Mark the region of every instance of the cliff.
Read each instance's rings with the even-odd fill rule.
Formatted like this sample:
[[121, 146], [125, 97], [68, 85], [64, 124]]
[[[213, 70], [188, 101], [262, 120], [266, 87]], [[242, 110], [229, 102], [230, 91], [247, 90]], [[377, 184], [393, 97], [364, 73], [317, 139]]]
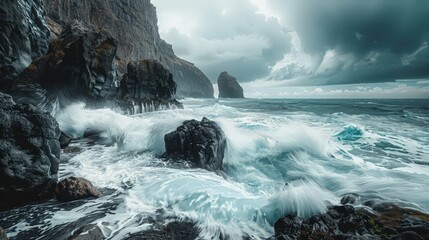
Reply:
[[20, 72], [26, 68], [34, 59], [44, 54], [48, 51], [48, 40], [50, 36], [50, 32], [46, 23], [44, 20], [45, 16], [45, 11], [39, 0], [3, 0], [0, 4], [0, 83], [4, 81], [11, 80]]
[[125, 70], [125, 65], [129, 62], [148, 58], [157, 60], [167, 67], [172, 73], [177, 84], [177, 95], [184, 97], [213, 97], [213, 86], [207, 77], [197, 68], [193, 64], [175, 56], [172, 46], [161, 39], [158, 31], [156, 9], [149, 0], [130, 1], [116, 0], [93, 0], [89, 1], [53, 0], [44, 0], [46, 12], [48, 17], [47, 20], [53, 35], [59, 34], [61, 30], [67, 23], [75, 19], [80, 21], [85, 25], [108, 30], [118, 43], [118, 56]]

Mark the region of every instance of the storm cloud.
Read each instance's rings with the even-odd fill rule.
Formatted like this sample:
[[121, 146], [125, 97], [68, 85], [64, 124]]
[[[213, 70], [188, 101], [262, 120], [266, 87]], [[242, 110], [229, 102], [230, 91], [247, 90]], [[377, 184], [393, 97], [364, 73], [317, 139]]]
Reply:
[[221, 71], [226, 70], [233, 74], [241, 81], [251, 81], [257, 79], [281, 80], [293, 85], [314, 85], [379, 82], [389, 82], [401, 79], [417, 79], [429, 77], [429, 1], [411, 0], [323, 0], [308, 0], [304, 1], [290, 0], [261, 0], [257, 1], [243, 0], [232, 1], [216, 0], [199, 1], [179, 0], [173, 2], [164, 0], [155, 0], [154, 3], [158, 8], [162, 36], [173, 45], [178, 55], [193, 62], [205, 72], [213, 82]]

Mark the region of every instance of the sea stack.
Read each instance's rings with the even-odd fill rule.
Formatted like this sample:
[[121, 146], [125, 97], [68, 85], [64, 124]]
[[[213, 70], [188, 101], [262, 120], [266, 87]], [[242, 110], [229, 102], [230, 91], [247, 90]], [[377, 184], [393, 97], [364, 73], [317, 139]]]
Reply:
[[243, 89], [239, 84], [236, 79], [236, 78], [230, 75], [226, 72], [222, 72], [219, 77], [218, 80], [219, 98], [244, 98]]

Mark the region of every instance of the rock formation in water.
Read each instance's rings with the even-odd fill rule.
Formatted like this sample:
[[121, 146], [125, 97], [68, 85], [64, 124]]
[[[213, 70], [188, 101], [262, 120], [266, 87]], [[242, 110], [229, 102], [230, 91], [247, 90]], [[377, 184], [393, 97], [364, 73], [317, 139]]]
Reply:
[[176, 221], [172, 221], [165, 226], [159, 223], [156, 225], [164, 226], [160, 229], [151, 229], [136, 233], [134, 233], [123, 239], [126, 240], [169, 240], [173, 239], [182, 240], [191, 240], [198, 239], [200, 231], [196, 225], [192, 222]]
[[2, 0], [0, 4], [0, 82], [13, 79], [18, 73], [24, 69], [36, 58], [46, 53], [48, 49], [48, 44], [50, 32], [45, 20], [45, 11], [40, 0]]
[[57, 185], [55, 189], [55, 198], [59, 201], [65, 202], [70, 201], [93, 197], [99, 197], [103, 196], [99, 190], [93, 186], [91, 182], [86, 179], [79, 177], [70, 177], [60, 181]]
[[[429, 215], [411, 209], [401, 208], [391, 203], [373, 202], [363, 203], [372, 209], [356, 208], [350, 205], [330, 206], [326, 213], [320, 214], [307, 219], [302, 219], [293, 215], [289, 215], [278, 220], [274, 225], [275, 231], [275, 236], [270, 239], [274, 240], [283, 240], [306, 239], [310, 240], [329, 239], [338, 239], [342, 240], [353, 239], [380, 239], [403, 240], [414, 239], [425, 240], [429, 239]], [[348, 202], [346, 199], [341, 202]]]
[[75, 20], [80, 20], [86, 27], [94, 26], [100, 29], [105, 29], [110, 32], [114, 39], [118, 40], [118, 59], [122, 66], [119, 72], [123, 72], [127, 63], [131, 61], [138, 61], [142, 59], [154, 59], [162, 63], [172, 73], [177, 84], [177, 93], [179, 96], [194, 97], [213, 97], [213, 86], [207, 77], [197, 68], [193, 64], [179, 58], [174, 53], [171, 46], [161, 39], [158, 31], [156, 10], [149, 0], [129, 1], [111, 0], [74, 1], [66, 0], [44, 0], [50, 28], [55, 35], [59, 34], [62, 28], [66, 26], [68, 22]]
[[11, 96], [4, 94], [0, 92], [0, 197], [0, 209], [15, 206], [20, 204], [50, 197], [57, 180], [57, 175], [59, 167], [60, 149], [59, 136], [60, 138], [60, 131], [57, 121], [48, 113], [44, 113], [39, 111], [30, 105], [25, 105], [17, 104], [13, 101]]
[[181, 159], [190, 161], [195, 167], [203, 168], [214, 171], [219, 171], [223, 170], [223, 161], [226, 144], [226, 140], [225, 135], [221, 128], [214, 122], [204, 117], [201, 121], [191, 120], [186, 121], [173, 132], [167, 134], [164, 136], [166, 152], [165, 156], [175, 159]]
[[176, 88], [176, 83], [173, 79], [173, 76], [162, 64], [155, 60], [143, 60], [136, 62], [130, 62], [127, 67], [127, 72], [124, 76], [121, 82], [121, 88], [119, 96], [127, 102], [132, 104], [130, 107], [134, 113], [139, 113], [151, 111], [151, 108], [157, 109], [162, 108], [162, 105], [166, 106], [173, 105], [179, 107], [183, 106], [175, 100]]
[[219, 98], [244, 98], [243, 89], [239, 84], [235, 78], [227, 73], [228, 72], [222, 72], [219, 77], [218, 80]]

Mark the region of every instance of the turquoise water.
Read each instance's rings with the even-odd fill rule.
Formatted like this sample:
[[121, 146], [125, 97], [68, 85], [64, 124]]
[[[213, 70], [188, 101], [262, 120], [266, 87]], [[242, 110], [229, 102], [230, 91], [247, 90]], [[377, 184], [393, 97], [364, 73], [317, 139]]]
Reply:
[[[122, 147], [85, 146], [86, 150], [61, 165], [60, 177], [73, 175], [85, 177], [101, 188], [111, 189], [111, 193], [102, 198], [88, 201], [80, 206], [59, 206], [52, 203], [32, 206], [32, 211], [42, 210], [49, 213], [31, 220], [22, 218], [19, 224], [12, 225], [7, 229], [12, 238], [22, 231], [28, 231], [28, 236], [37, 229], [39, 236], [32, 239], [48, 239], [67, 223], [84, 220], [99, 225], [108, 239], [121, 239], [129, 233], [151, 228], [150, 224], [141, 224], [150, 217], [191, 219], [201, 228], [201, 239], [241, 239], [245, 237], [253, 239], [264, 239], [272, 235], [274, 222], [285, 214], [292, 213], [305, 217], [325, 211], [328, 204], [338, 204], [342, 195], [352, 193], [359, 195], [361, 202], [370, 199], [382, 199], [429, 212], [429, 140], [429, 101], [421, 100], [246, 100], [189, 99], [183, 101], [185, 109], [146, 113], [134, 116], [126, 116], [110, 109], [88, 110], [81, 104], [71, 105], [56, 116], [62, 129], [80, 136], [87, 127], [104, 129], [113, 137], [125, 139]], [[224, 159], [225, 169], [224, 176], [200, 169], [190, 169], [184, 164], [166, 162], [159, 157], [164, 151], [163, 135], [177, 128], [184, 120], [199, 119], [206, 117], [217, 122], [225, 132], [228, 145]], [[114, 207], [105, 208], [111, 203]]]

